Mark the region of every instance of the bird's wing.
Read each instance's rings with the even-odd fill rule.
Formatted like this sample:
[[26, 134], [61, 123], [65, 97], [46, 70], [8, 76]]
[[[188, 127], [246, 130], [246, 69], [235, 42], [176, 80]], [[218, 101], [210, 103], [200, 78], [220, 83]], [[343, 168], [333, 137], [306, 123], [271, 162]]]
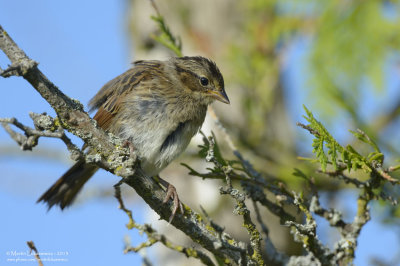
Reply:
[[90, 111], [97, 109], [98, 110], [94, 117], [100, 127], [107, 130], [111, 124], [112, 120], [119, 111], [121, 104], [128, 94], [132, 93], [132, 90], [136, 87], [143, 81], [152, 79], [154, 75], [159, 75], [161, 61], [135, 61], [134, 67], [105, 84], [95, 96], [89, 102]]

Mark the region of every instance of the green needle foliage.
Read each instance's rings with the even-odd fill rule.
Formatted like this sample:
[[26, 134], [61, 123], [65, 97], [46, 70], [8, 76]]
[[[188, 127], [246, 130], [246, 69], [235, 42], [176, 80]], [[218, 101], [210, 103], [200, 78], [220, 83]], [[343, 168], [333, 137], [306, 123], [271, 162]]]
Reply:
[[181, 57], [183, 56], [182, 51], [182, 45], [181, 41], [179, 37], [175, 37], [170, 30], [163, 17], [159, 15], [155, 16], [151, 16], [151, 19], [156, 22], [157, 25], [160, 31], [160, 34], [152, 36], [154, 40], [165, 46], [167, 48], [174, 52], [176, 56]]
[[[335, 170], [339, 170], [339, 165], [345, 165], [348, 171], [361, 169], [370, 174], [376, 164], [382, 165], [384, 157], [377, 145], [362, 131], [350, 131], [356, 138], [372, 147], [373, 151], [366, 156], [361, 155], [355, 148], [350, 145], [342, 146], [337, 142], [322, 124], [317, 120], [316, 120], [311, 111], [310, 111], [304, 106], [306, 116], [303, 117], [310, 123], [304, 127], [309, 130], [315, 137], [313, 141], [313, 151], [321, 165], [322, 172], [325, 172], [328, 164], [331, 163]], [[342, 156], [339, 159], [338, 155]], [[327, 152], [324, 151], [326, 147]]]

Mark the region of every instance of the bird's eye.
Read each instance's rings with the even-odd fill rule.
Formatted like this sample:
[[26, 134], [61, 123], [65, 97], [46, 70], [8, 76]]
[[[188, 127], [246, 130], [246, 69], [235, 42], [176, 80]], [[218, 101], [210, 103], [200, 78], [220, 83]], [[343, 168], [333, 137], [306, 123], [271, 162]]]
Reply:
[[207, 78], [203, 77], [200, 78], [201, 85], [206, 86], [209, 84], [209, 80]]

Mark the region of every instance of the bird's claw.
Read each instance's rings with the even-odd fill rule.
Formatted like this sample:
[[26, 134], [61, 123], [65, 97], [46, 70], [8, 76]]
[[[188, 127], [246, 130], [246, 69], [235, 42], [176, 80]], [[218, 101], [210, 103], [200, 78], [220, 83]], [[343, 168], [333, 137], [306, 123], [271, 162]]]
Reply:
[[178, 210], [178, 208], [183, 215], [184, 213], [183, 206], [181, 201], [179, 199], [178, 194], [175, 187], [171, 184], [168, 183], [168, 185], [166, 193], [167, 193], [163, 201], [163, 204], [167, 203], [170, 200], [168, 199], [172, 199], [173, 201], [173, 208], [172, 213], [169, 219], [169, 222], [170, 224], [175, 216], [175, 215]]
[[130, 155], [132, 157], [134, 156], [135, 152], [135, 148], [132, 143], [131, 141], [127, 140], [126, 139], [123, 143], [123, 147], [129, 147]]

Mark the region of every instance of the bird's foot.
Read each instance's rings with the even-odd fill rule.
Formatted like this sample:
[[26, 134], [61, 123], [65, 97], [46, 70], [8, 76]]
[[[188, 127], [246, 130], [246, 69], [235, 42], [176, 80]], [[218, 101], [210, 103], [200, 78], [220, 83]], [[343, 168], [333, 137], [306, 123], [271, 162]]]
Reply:
[[169, 223], [171, 223], [176, 214], [178, 210], [183, 214], [184, 214], [183, 204], [182, 203], [179, 198], [178, 194], [175, 187], [171, 184], [160, 177], [158, 175], [159, 182], [164, 186], [167, 188], [166, 195], [163, 201], [163, 204], [166, 204], [171, 198], [173, 201], [173, 208], [172, 213], [169, 219]]
[[131, 141], [127, 140], [126, 139], [123, 143], [123, 147], [129, 147], [130, 155], [132, 157], [133, 157], [135, 152], [135, 148], [132, 143]]
[[167, 194], [164, 199], [163, 204], [167, 203], [169, 199], [173, 199], [173, 210], [171, 215], [169, 219], [169, 222], [170, 224], [175, 216], [175, 215], [178, 210], [178, 208], [183, 215], [184, 213], [183, 206], [178, 196], [178, 194], [175, 187], [171, 184], [169, 184], [167, 190]]

